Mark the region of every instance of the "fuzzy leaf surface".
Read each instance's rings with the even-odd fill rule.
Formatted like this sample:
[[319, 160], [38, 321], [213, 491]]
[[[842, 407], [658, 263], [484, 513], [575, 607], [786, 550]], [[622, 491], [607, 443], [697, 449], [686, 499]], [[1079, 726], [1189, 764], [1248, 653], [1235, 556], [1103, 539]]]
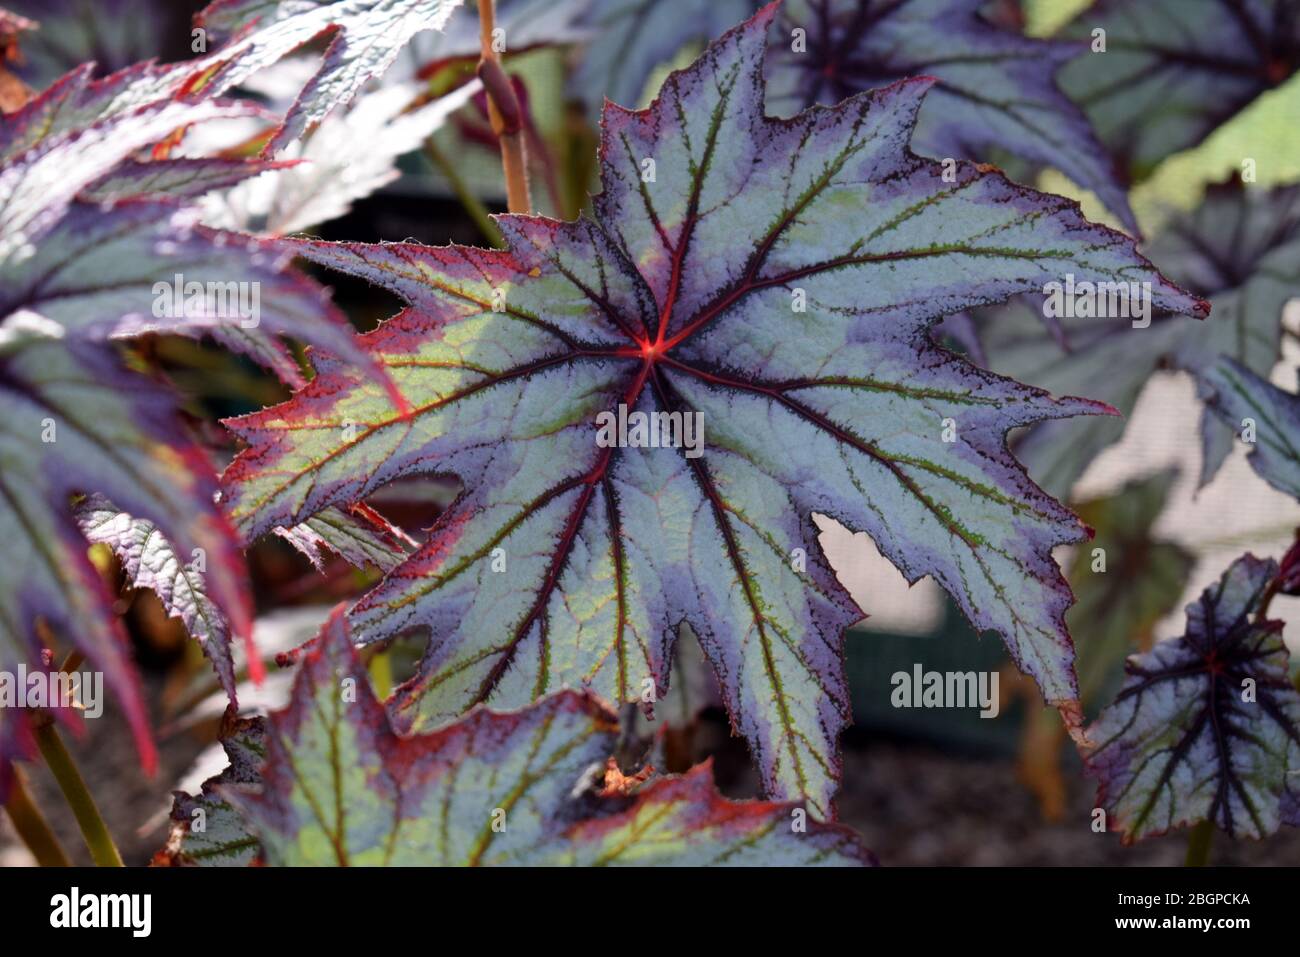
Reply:
[[467, 865], [859, 865], [872, 860], [848, 829], [810, 821], [804, 834], [791, 827], [795, 809], [792, 805], [724, 800], [715, 790], [710, 769], [701, 765], [685, 776], [655, 780], [629, 800], [602, 798], [593, 793], [594, 776], [617, 745], [618, 729], [614, 714], [590, 697], [567, 690], [509, 715], [478, 709], [455, 724], [429, 734], [401, 738], [393, 732], [386, 709], [374, 697], [341, 613], [335, 615], [303, 662], [287, 710], [271, 715], [266, 724], [266, 760], [260, 788], [222, 786], [216, 792], [237, 808], [273, 865], [363, 865], [432, 866]]
[[1281, 823], [1300, 824], [1300, 695], [1288, 678], [1288, 653], [1281, 637], [1282, 622], [1258, 620], [1260, 603], [1278, 572], [1277, 563], [1245, 555], [1232, 564], [1219, 581], [1187, 608], [1187, 629], [1182, 637], [1157, 644], [1150, 652], [1129, 659], [1125, 686], [1088, 731], [1095, 748], [1086, 758], [1087, 769], [1099, 779], [1098, 805], [1107, 808], [1111, 829], [1121, 830], [1128, 842], [1208, 819], [1230, 834], [1258, 838], [1274, 832]]
[[[436, 522], [427, 543], [349, 612], [359, 640], [368, 643], [421, 627], [432, 633], [425, 660], [393, 706], [403, 721], [416, 727], [444, 721], [483, 701], [515, 708], [561, 686], [583, 686], [619, 703], [666, 691], [675, 629], [686, 620], [718, 675], [732, 720], [754, 751], [770, 796], [803, 797], [827, 814], [838, 773], [837, 737], [849, 714], [841, 657], [842, 631], [862, 616], [819, 551], [814, 512], [869, 534], [910, 580], [932, 574], [980, 628], [994, 629], [1051, 702], [1069, 711], [1075, 699], [1072, 648], [1061, 619], [1070, 598], [1050, 549], [1085, 534], [1075, 518], [1031, 484], [1004, 445], [1007, 429], [1044, 419], [1106, 410], [1085, 400], [1059, 399], [978, 370], [932, 344], [928, 330], [943, 314], [1038, 287], [1065, 269], [1089, 276], [1146, 278], [1164, 307], [1193, 313], [1201, 304], [1160, 278], [1122, 235], [1087, 223], [1070, 202], [1017, 187], [998, 174], [963, 163], [954, 183], [905, 148], [928, 81], [910, 81], [781, 122], [764, 116], [762, 64], [771, 7], [713, 45], [693, 67], [673, 75], [648, 111], [606, 110], [601, 156], [604, 186], [592, 219], [567, 224], [533, 217], [501, 217], [508, 250], [299, 242], [292, 246], [309, 258], [387, 286], [411, 306], [364, 339], [365, 348], [388, 370], [414, 412], [401, 421], [384, 396], [332, 364], [290, 402], [230, 423], [248, 446], [224, 477], [230, 512], [248, 537], [300, 522], [327, 506], [352, 504], [406, 474], [456, 474], [466, 491]], [[698, 413], [707, 430], [701, 449], [600, 446], [595, 417], [622, 407], [645, 413]], [[656, 160], [654, 181], [643, 181], [644, 159]], [[960, 424], [945, 442], [945, 418]]]

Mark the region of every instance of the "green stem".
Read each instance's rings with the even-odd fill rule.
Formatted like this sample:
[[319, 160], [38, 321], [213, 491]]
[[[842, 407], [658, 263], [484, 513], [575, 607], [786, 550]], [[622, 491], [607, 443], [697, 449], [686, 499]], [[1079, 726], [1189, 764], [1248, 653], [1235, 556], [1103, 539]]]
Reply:
[[38, 723], [35, 735], [41, 753], [59, 785], [76, 818], [93, 859], [98, 866], [124, 866], [120, 855], [74, 760], [66, 748], [52, 720]]
[[26, 781], [20, 768], [15, 767], [13, 785], [5, 807], [17, 833], [34, 857], [38, 865], [44, 867], [69, 867], [71, 863], [60, 843], [28, 792]]
[[1205, 820], [1194, 826], [1189, 835], [1185, 866], [1192, 867], [1204, 867], [1209, 864], [1210, 852], [1214, 831], [1213, 821]]
[[430, 137], [425, 144], [425, 153], [446, 179], [462, 205], [491, 245], [499, 249], [505, 247], [504, 238], [484, 205], [469, 188], [459, 173]]

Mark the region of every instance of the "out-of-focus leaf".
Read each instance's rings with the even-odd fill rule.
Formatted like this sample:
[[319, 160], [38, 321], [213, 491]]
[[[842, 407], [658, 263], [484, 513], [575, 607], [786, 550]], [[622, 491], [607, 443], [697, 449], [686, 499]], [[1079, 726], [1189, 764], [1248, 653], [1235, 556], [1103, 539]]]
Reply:
[[1095, 747], [1086, 757], [1087, 769], [1099, 779], [1098, 805], [1107, 809], [1110, 827], [1131, 841], [1207, 820], [1231, 834], [1258, 838], [1274, 832], [1281, 823], [1300, 825], [1300, 696], [1288, 678], [1288, 654], [1281, 637], [1282, 622], [1262, 620], [1261, 608], [1279, 571], [1276, 563], [1246, 555], [1239, 559], [1189, 607], [1186, 633], [1128, 661], [1126, 683], [1115, 701], [1088, 730]]
[[[938, 79], [919, 115], [912, 148], [929, 157], [997, 161], [1003, 152], [1035, 166], [1052, 166], [1099, 197], [1134, 234], [1139, 230], [1112, 162], [1083, 114], [1056, 85], [1055, 72], [1082, 49], [1078, 43], [1033, 38], [991, 23], [982, 12], [987, 0], [787, 0], [774, 36], [769, 66], [769, 106], [782, 116], [816, 103], [833, 104], [854, 94], [907, 77], [926, 75]], [[803, 30], [802, 45], [796, 45], [795, 30]]]
[[[109, 352], [91, 344], [11, 335], [0, 349], [0, 403], [6, 411], [0, 426], [0, 538], [5, 544], [6, 559], [0, 582], [0, 670], [15, 674], [18, 667], [45, 670], [38, 622], [45, 623], [56, 638], [81, 651], [122, 707], [147, 768], [155, 761], [146, 715], [111, 600], [87, 555], [88, 545], [74, 516], [72, 497], [78, 493], [99, 493], [130, 513], [155, 524], [183, 555], [201, 549], [207, 560], [207, 583], [214, 601], [235, 623], [235, 633], [249, 636], [250, 607], [241, 585], [244, 567], [232, 531], [214, 506], [215, 481], [209, 462], [178, 426], [171, 396], [151, 381], [123, 370]], [[26, 753], [28, 711], [3, 708], [0, 712], [0, 790], [15, 753]]]
[[318, 284], [291, 267], [291, 255], [261, 239], [210, 230], [198, 224], [199, 210], [163, 201], [127, 200], [109, 206], [75, 201], [35, 245], [0, 262], [0, 318], [27, 310], [57, 322], [69, 335], [98, 340], [162, 333], [210, 337], [230, 350], [248, 355], [294, 386], [302, 383], [300, 369], [275, 336], [291, 336], [372, 369], [373, 364], [357, 348], [351, 325]]
[[[709, 767], [701, 766], [684, 776], [653, 780], [629, 799], [600, 797], [595, 792], [604, 764], [618, 742], [616, 717], [593, 697], [562, 691], [518, 712], [501, 714], [481, 709], [436, 732], [404, 738], [394, 734], [347, 634], [345, 619], [337, 613], [301, 665], [288, 709], [267, 719], [261, 787], [233, 781], [210, 790], [236, 807], [272, 865], [754, 865], [858, 865], [872, 860], [849, 830], [808, 820], [800, 830], [802, 811], [791, 805], [727, 801], [716, 792]], [[236, 829], [222, 829], [219, 847], [242, 846]], [[178, 802], [178, 816], [189, 806]]]
[[[70, 70], [92, 61], [101, 72], [110, 73], [162, 55], [168, 30], [185, 26], [189, 13], [180, 9], [180, 16], [172, 16], [175, 0], [5, 0], [9, 9], [39, 21], [40, 28], [24, 38], [21, 75], [36, 88], [43, 88]], [[187, 34], [185, 46], [190, 47], [190, 38]]]
[[1240, 437], [1248, 433], [1251, 447], [1247, 459], [1256, 472], [1272, 486], [1300, 500], [1300, 397], [1280, 389], [1230, 357], [1224, 356], [1203, 374], [1200, 381], [1208, 392], [1207, 407]]
[[292, 143], [282, 155], [298, 162], [241, 184], [226, 193], [210, 196], [204, 206], [204, 222], [216, 227], [277, 235], [299, 232], [346, 214], [354, 200], [370, 195], [399, 177], [396, 159], [417, 147], [480, 88], [476, 81], [430, 103], [407, 112], [420, 93], [416, 85], [389, 85], [359, 96], [346, 111], [338, 111], [326, 117], [306, 144]]
[[259, 842], [249, 832], [239, 813], [225, 798], [222, 789], [256, 786], [260, 783], [260, 770], [266, 755], [265, 726], [261, 717], [238, 721], [221, 740], [229, 763], [221, 773], [203, 784], [200, 792], [196, 797], [177, 790], [171, 817], [172, 825], [167, 845], [153, 859], [154, 866], [250, 866], [259, 855]]
[[215, 190], [230, 188], [259, 174], [292, 168], [294, 163], [214, 158], [210, 159], [194, 158], [146, 162], [131, 160], [124, 162], [104, 177], [82, 191], [81, 197], [88, 201], [101, 203], [139, 196], [168, 197], [180, 199], [195, 199]]
[[239, 85], [255, 73], [323, 34], [331, 37], [322, 67], [298, 96], [266, 150], [272, 154], [316, 127], [332, 110], [351, 101], [366, 81], [385, 72], [412, 36], [424, 30], [439, 30], [463, 0], [216, 0], [196, 16], [195, 24], [230, 42], [212, 56], [221, 62], [210, 80], [210, 88], [218, 93]]
[[[1135, 328], [1128, 318], [1068, 318], [1057, 320], [1066, 345], [1059, 344], [1056, 332], [1044, 326], [1039, 300], [1028, 300], [1005, 307], [977, 311], [980, 333], [993, 370], [1062, 395], [1085, 391], [1128, 415], [1155, 368], [1165, 365], [1201, 375], [1221, 354], [1231, 356], [1259, 375], [1266, 375], [1279, 357], [1282, 308], [1291, 297], [1300, 296], [1300, 187], [1255, 188], [1232, 182], [1211, 186], [1197, 211], [1173, 218], [1145, 251], [1150, 260], [1174, 280], [1211, 303], [1212, 317], [1208, 324], [1192, 326], [1153, 307], [1149, 328]], [[1096, 456], [1124, 432], [1121, 420], [1043, 424], [1017, 443], [1016, 453], [1047, 492], [1064, 496]], [[1211, 479], [1230, 448], [1230, 433], [1207, 413], [1202, 425], [1204, 448], [1201, 482]]]
[[90, 121], [89, 125], [68, 127], [58, 134], [50, 135], [44, 110], [50, 106], [62, 118], [62, 108], [51, 104], [61, 96], [60, 91], [48, 91], [0, 125], [0, 251], [0, 268], [8, 268], [39, 253], [36, 247], [50, 229], [60, 221], [79, 192], [104, 175], [137, 150], [157, 142], [182, 125], [214, 118], [246, 115], [250, 108], [238, 104], [213, 101], [165, 100], [109, 113], [105, 118]]
[[702, 46], [753, 14], [756, 4], [751, 0], [591, 0], [578, 23], [592, 32], [570, 86], [572, 95], [587, 104], [594, 119], [599, 117], [604, 100], [639, 107], [653, 72], [674, 59], [685, 48], [695, 43]]
[[[1076, 646], [1080, 698], [1086, 714], [1091, 717], [1119, 688], [1127, 655], [1149, 649], [1154, 626], [1176, 606], [1194, 566], [1194, 557], [1175, 544], [1155, 540], [1151, 530], [1165, 506], [1177, 473], [1167, 471], [1128, 485], [1115, 494], [1074, 506], [1079, 518], [1095, 531], [1092, 542], [1080, 547], [1066, 575], [1076, 599], [1065, 618]], [[1049, 819], [1064, 809], [1057, 802], [1065, 792], [1060, 757], [1066, 734], [1053, 713], [1035, 709], [1028, 717], [1021, 742], [1020, 765], [1022, 775], [1038, 796]]]
[[[514, 708], [557, 686], [589, 686], [613, 702], [641, 701], [644, 689], [666, 690], [676, 627], [689, 622], [720, 679], [735, 729], [746, 735], [770, 796], [805, 797], [826, 814], [838, 775], [837, 737], [849, 714], [841, 660], [842, 630], [862, 616], [821, 554], [814, 512], [868, 533], [911, 581], [932, 574], [978, 627], [996, 630], [1051, 703], [1076, 716], [1073, 651], [1062, 620], [1070, 597], [1050, 550], [1085, 534], [1070, 512], [1034, 488], [1004, 445], [1007, 430], [1042, 419], [1105, 411], [1087, 400], [1058, 399], [980, 371], [930, 342], [929, 328], [945, 314], [1038, 287], [1067, 269], [1088, 277], [1148, 279], [1162, 307], [1199, 314], [1204, 305], [1161, 279], [1119, 233], [1086, 223], [1072, 203], [1015, 186], [994, 171], [962, 163], [949, 183], [941, 165], [914, 157], [905, 148], [928, 81], [913, 80], [784, 122], [764, 117], [762, 61], [774, 8], [767, 8], [668, 81], [649, 111], [605, 110], [602, 183], [593, 219], [570, 224], [530, 217], [499, 218], [509, 249], [286, 242], [307, 257], [387, 286], [411, 305], [362, 341], [398, 384], [414, 412], [402, 421], [384, 396], [346, 368], [330, 366], [290, 402], [230, 423], [249, 446], [226, 472], [224, 495], [249, 538], [361, 500], [403, 475], [457, 474], [466, 491], [436, 522], [428, 542], [349, 612], [360, 641], [373, 642], [425, 626], [433, 635], [419, 675], [398, 693], [401, 720], [421, 728], [459, 714], [481, 701]], [[622, 409], [708, 423], [698, 449], [600, 445], [597, 415]]]
[[[1066, 617], [1076, 642], [1081, 699], [1090, 716], [1102, 699], [1116, 691], [1127, 654], [1149, 650], [1154, 626], [1176, 606], [1194, 566], [1194, 557], [1178, 545], [1153, 538], [1152, 527], [1162, 513], [1178, 474], [1166, 471], [1126, 486], [1114, 495], [1076, 505], [1077, 515], [1095, 531], [1091, 544], [1080, 548], [1067, 576], [1077, 600]], [[1093, 570], [1100, 560], [1102, 570]]]
[[1102, 141], [1133, 180], [1145, 179], [1166, 156], [1195, 145], [1265, 91], [1282, 84], [1300, 67], [1300, 3], [1295, 0], [1097, 0], [1061, 31], [1062, 36], [1092, 43], [1095, 30], [1105, 30], [1105, 52], [1086, 52], [1060, 72], [1061, 87], [1084, 108]]
[[[250, 107], [184, 98], [200, 73], [200, 67], [193, 63], [166, 65], [140, 63], [98, 80], [90, 64], [75, 68], [0, 124], [0, 162], [8, 164], [33, 147], [67, 143], [69, 139], [88, 136], [108, 144], [104, 157], [86, 157], [86, 161], [97, 158], [103, 167], [91, 177], [82, 178], [79, 169], [70, 169], [79, 190], [133, 152], [162, 139], [178, 127], [220, 116], [237, 116], [251, 113]], [[165, 120], [173, 120], [169, 129]]]

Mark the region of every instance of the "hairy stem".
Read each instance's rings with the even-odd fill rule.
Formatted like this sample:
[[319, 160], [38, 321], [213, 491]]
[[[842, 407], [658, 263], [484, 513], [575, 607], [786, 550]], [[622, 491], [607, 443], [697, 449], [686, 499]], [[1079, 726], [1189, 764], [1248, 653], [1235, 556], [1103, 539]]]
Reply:
[[71, 867], [71, 861], [39, 809], [32, 800], [22, 770], [16, 767], [11, 792], [5, 804], [5, 808], [19, 837], [31, 852], [40, 867]]
[[1189, 835], [1185, 866], [1192, 867], [1206, 867], [1209, 862], [1210, 852], [1214, 831], [1214, 823], [1208, 819], [1194, 826]]
[[35, 735], [38, 746], [74, 814], [93, 859], [98, 866], [124, 866], [121, 857], [75, 762], [65, 746], [52, 720], [37, 723]]
[[527, 213], [531, 211], [531, 204], [520, 106], [509, 78], [501, 67], [499, 54], [495, 47], [495, 0], [479, 0], [481, 55], [478, 72], [487, 93], [489, 118], [493, 130], [500, 142], [507, 192], [508, 208], [511, 213]]
[[425, 143], [425, 154], [445, 177], [463, 207], [473, 220], [485, 238], [496, 248], [504, 248], [504, 240], [497, 226], [492, 220], [486, 207], [469, 188], [455, 167], [436, 145], [431, 136]]

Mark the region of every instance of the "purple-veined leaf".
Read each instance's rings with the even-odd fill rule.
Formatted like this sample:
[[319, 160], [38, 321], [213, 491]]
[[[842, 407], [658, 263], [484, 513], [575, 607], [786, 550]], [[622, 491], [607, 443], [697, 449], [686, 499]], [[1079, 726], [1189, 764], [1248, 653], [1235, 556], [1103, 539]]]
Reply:
[[1097, 0], [1062, 30], [1062, 36], [1094, 44], [1100, 39], [1093, 31], [1104, 30], [1105, 52], [1084, 52], [1060, 72], [1061, 87], [1085, 110], [1103, 143], [1120, 160], [1128, 177], [1137, 181], [1147, 177], [1166, 156], [1194, 146], [1264, 92], [1285, 82], [1300, 66], [1300, 1], [1284, 0]]
[[1272, 486], [1300, 500], [1300, 397], [1278, 388], [1229, 356], [1224, 356], [1201, 375], [1200, 380], [1208, 409], [1239, 437], [1247, 437], [1251, 448], [1247, 458], [1254, 470]]
[[1277, 563], [1245, 555], [1232, 564], [1219, 581], [1187, 608], [1187, 630], [1181, 638], [1165, 641], [1127, 662], [1127, 680], [1117, 699], [1088, 730], [1095, 747], [1086, 758], [1088, 770], [1100, 779], [1098, 801], [1110, 816], [1109, 828], [1122, 831], [1127, 842], [1209, 819], [1227, 833], [1258, 838], [1274, 832], [1280, 823], [1300, 824], [1300, 695], [1288, 679], [1288, 654], [1281, 637], [1282, 622], [1262, 620], [1262, 610], [1278, 573]]
[[463, 0], [216, 0], [196, 16], [196, 25], [231, 41], [212, 55], [220, 64], [210, 81], [210, 88], [219, 93], [242, 83], [257, 71], [277, 61], [320, 35], [332, 37], [322, 66], [299, 95], [267, 149], [272, 154], [317, 126], [335, 108], [350, 101], [366, 81], [385, 72], [411, 37], [422, 31], [440, 29]]
[[[249, 538], [362, 499], [399, 476], [456, 474], [466, 491], [437, 521], [426, 544], [349, 612], [362, 643], [425, 627], [432, 637], [419, 673], [393, 705], [404, 725], [424, 728], [482, 702], [513, 708], [561, 686], [585, 686], [618, 703], [666, 691], [675, 629], [689, 622], [720, 680], [734, 727], [748, 739], [770, 796], [801, 796], [826, 815], [838, 775], [837, 739], [849, 713], [841, 659], [842, 630], [862, 617], [819, 550], [814, 512], [868, 534], [910, 580], [935, 576], [978, 627], [999, 631], [1015, 659], [1070, 720], [1077, 715], [1071, 644], [1061, 619], [1070, 597], [1050, 549], [1085, 536], [1080, 523], [1030, 483], [1004, 445], [1007, 429], [1048, 418], [1107, 411], [1088, 400], [1060, 399], [983, 372], [932, 344], [928, 330], [942, 315], [1039, 287], [1068, 269], [1083, 276], [1148, 280], [1161, 307], [1200, 314], [1204, 305], [1164, 281], [1121, 234], [1086, 223], [1073, 203], [1020, 188], [990, 169], [960, 163], [950, 184], [941, 165], [912, 156], [905, 147], [929, 81], [913, 80], [785, 121], [764, 117], [762, 61], [774, 8], [766, 8], [668, 81], [647, 112], [606, 108], [601, 156], [604, 188], [591, 219], [568, 224], [531, 217], [500, 217], [508, 250], [293, 242], [302, 255], [389, 287], [411, 306], [362, 340], [406, 395], [412, 418], [399, 422], [386, 398], [347, 369], [331, 365], [289, 403], [230, 422], [249, 446], [226, 471], [224, 496], [236, 523]], [[697, 449], [599, 445], [597, 416], [620, 408], [707, 424]]]
[[674, 59], [682, 50], [694, 43], [701, 47], [751, 15], [756, 5], [752, 0], [592, 0], [578, 22], [592, 33], [570, 84], [571, 94], [588, 105], [595, 120], [605, 99], [630, 106], [640, 106], [653, 72]]
[[[815, 103], [832, 104], [848, 96], [910, 76], [927, 75], [937, 79], [919, 115], [911, 146], [921, 155], [995, 162], [1005, 153], [1036, 166], [1052, 166], [1099, 197], [1134, 234], [1138, 228], [1111, 161], [1083, 114], [1058, 87], [1054, 78], [1058, 69], [1080, 51], [1080, 44], [1033, 38], [991, 23], [981, 12], [986, 0], [786, 0], [773, 40], [769, 66], [769, 109], [783, 116]], [[803, 29], [802, 45], [795, 47], [794, 30]]]
[[[136, 680], [108, 594], [87, 555], [88, 544], [73, 514], [73, 495], [100, 493], [127, 511], [155, 524], [183, 555], [200, 549], [206, 557], [210, 595], [236, 622], [236, 634], [249, 635], [251, 617], [242, 587], [243, 565], [232, 531], [214, 504], [215, 478], [205, 456], [179, 429], [170, 395], [150, 380], [122, 369], [110, 352], [97, 345], [18, 332], [10, 326], [0, 342], [0, 400], [6, 413], [0, 427], [0, 532], [6, 545], [6, 568], [0, 576], [0, 669], [14, 674], [19, 666], [44, 669], [39, 624], [47, 625], [55, 639], [81, 651], [92, 669], [103, 672], [105, 688], [120, 702], [147, 768], [153, 765], [154, 753]], [[0, 788], [15, 754], [24, 752], [27, 712], [4, 708], [0, 712]]]
[[[1223, 355], [1231, 356], [1256, 373], [1266, 376], [1279, 358], [1282, 310], [1288, 300], [1300, 295], [1300, 188], [1289, 186], [1264, 189], [1232, 182], [1211, 186], [1197, 210], [1173, 217], [1144, 252], [1166, 275], [1212, 304], [1212, 322], [1192, 325], [1153, 306], [1148, 327], [1135, 327], [1130, 318], [1066, 318], [1054, 320], [1065, 344], [1058, 342], [1058, 331], [1044, 328], [1041, 297], [979, 312], [980, 334], [993, 370], [1059, 394], [1083, 391], [1128, 415], [1155, 368], [1164, 365], [1200, 375]], [[1015, 451], [1039, 484], [1050, 493], [1064, 496], [1094, 458], [1124, 432], [1121, 420], [1042, 424], [1017, 444]], [[1201, 482], [1209, 482], [1231, 447], [1231, 433], [1207, 413], [1201, 425], [1204, 450]]]
[[[429, 734], [398, 737], [382, 704], [376, 700], [340, 613], [334, 616], [302, 663], [288, 707], [266, 720], [261, 785], [247, 782], [246, 764], [235, 765], [202, 796], [222, 822], [219, 835], [184, 835], [179, 846], [192, 862], [202, 862], [203, 852], [229, 862], [233, 848], [246, 846], [214, 800], [234, 807], [259, 842], [266, 862], [275, 865], [491, 866], [496, 865], [861, 865], [873, 860], [848, 829], [807, 820], [796, 805], [723, 800], [706, 764], [683, 776], [652, 780], [628, 799], [597, 794], [601, 771], [618, 743], [616, 716], [591, 696], [565, 691], [511, 714], [478, 709], [456, 723]], [[179, 820], [193, 819], [192, 802], [182, 797], [176, 811]]]

